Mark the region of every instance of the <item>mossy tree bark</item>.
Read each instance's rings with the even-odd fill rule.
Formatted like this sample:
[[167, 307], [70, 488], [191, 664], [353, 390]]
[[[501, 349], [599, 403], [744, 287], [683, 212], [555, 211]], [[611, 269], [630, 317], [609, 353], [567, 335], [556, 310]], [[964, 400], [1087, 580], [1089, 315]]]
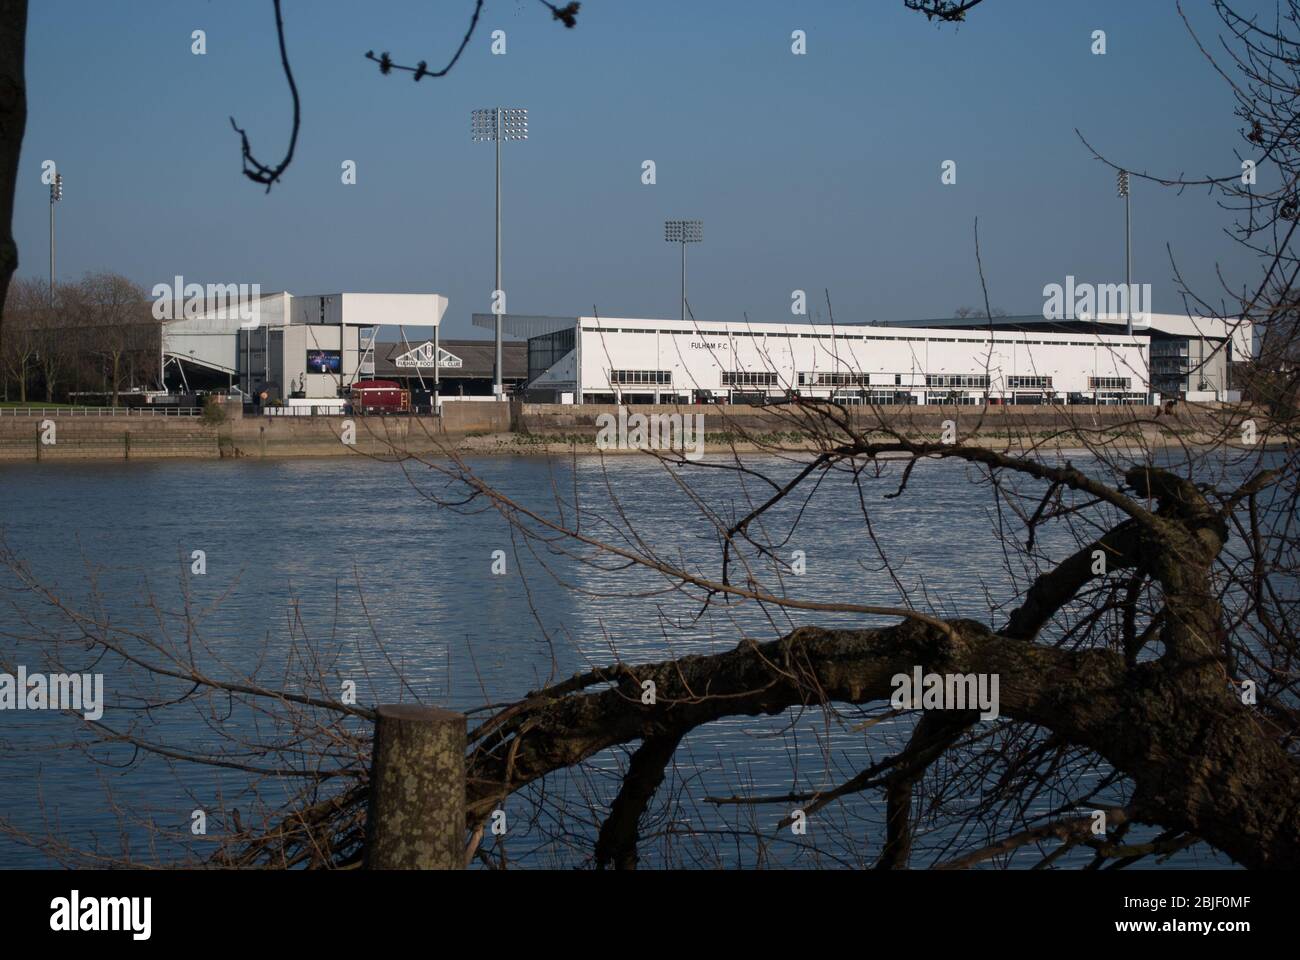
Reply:
[[377, 708], [367, 827], [366, 864], [371, 869], [459, 869], [464, 867], [466, 721], [464, 715], [433, 707], [398, 705]]

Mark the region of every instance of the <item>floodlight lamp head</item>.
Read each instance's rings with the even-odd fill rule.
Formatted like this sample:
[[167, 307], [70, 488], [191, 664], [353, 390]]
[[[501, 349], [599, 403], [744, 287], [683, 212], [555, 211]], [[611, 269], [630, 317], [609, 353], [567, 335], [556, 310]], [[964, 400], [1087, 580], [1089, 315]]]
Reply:
[[527, 110], [523, 108], [483, 108], [472, 111], [472, 138], [474, 142], [494, 141], [527, 140], [528, 126]]
[[476, 142], [496, 140], [497, 131], [497, 110], [494, 108], [474, 109], [472, 115], [472, 140]]
[[1119, 197], [1123, 198], [1129, 196], [1129, 187], [1130, 179], [1128, 171], [1120, 170], [1117, 175], [1117, 192]]
[[528, 133], [528, 113], [526, 108], [505, 108], [501, 110], [502, 124], [501, 138], [505, 140], [526, 140]]
[[702, 220], [689, 220], [675, 219], [665, 221], [665, 241], [670, 242], [685, 243], [702, 241]]
[[63, 178], [61, 174], [56, 175], [50, 186], [52, 202], [61, 201], [63, 192]]

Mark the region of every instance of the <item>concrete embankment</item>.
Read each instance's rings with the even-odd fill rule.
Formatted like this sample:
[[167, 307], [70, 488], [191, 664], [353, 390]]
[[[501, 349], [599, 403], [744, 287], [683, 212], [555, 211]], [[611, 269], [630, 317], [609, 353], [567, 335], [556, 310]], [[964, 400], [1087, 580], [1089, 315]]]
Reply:
[[[238, 409], [227, 409], [223, 419], [142, 415], [88, 416], [58, 411], [44, 414], [0, 417], [0, 461], [254, 457], [267, 458], [361, 454], [389, 459], [398, 453], [433, 454], [451, 447], [468, 454], [533, 454], [563, 451], [595, 452], [602, 415], [619, 416], [614, 405], [566, 405], [445, 401], [442, 417], [311, 417], [241, 416]], [[849, 415], [854, 428], [872, 439], [886, 439], [893, 430], [915, 442], [939, 440], [947, 422], [954, 423], [958, 442], [1021, 446], [1042, 442], [1050, 446], [1077, 447], [1100, 442], [1153, 446], [1206, 443], [1231, 434], [1246, 414], [1226, 407], [1178, 405], [1172, 412], [1148, 407], [912, 407], [852, 408]], [[819, 422], [815, 415], [791, 407], [707, 406], [678, 407], [645, 405], [626, 408], [629, 414], [701, 416], [706, 451], [812, 447]], [[1266, 424], [1261, 416], [1257, 431], [1265, 439]]]
[[147, 415], [90, 416], [54, 414], [49, 415], [0, 417], [0, 461], [28, 460], [35, 461], [162, 459], [167, 458], [214, 458], [220, 455], [216, 430], [196, 417], [166, 417]]
[[509, 404], [469, 401], [447, 401], [442, 404], [443, 416], [265, 417], [232, 418], [218, 428], [222, 456], [251, 457], [290, 457], [344, 455], [353, 452], [380, 457], [392, 457], [395, 453], [428, 454], [456, 445], [468, 435], [501, 433], [510, 430]]
[[435, 451], [468, 435], [509, 431], [510, 415], [507, 405], [482, 402], [444, 402], [442, 417], [322, 417], [240, 416], [237, 410], [226, 413], [224, 419], [127, 414], [92, 416], [62, 411], [0, 417], [0, 461], [138, 460], [143, 459], [247, 457], [298, 457], [344, 455], [393, 456], [394, 450], [419, 454]]
[[[1152, 447], [1232, 441], [1246, 416], [1258, 417], [1257, 432], [1261, 437], [1267, 432], [1263, 414], [1245, 413], [1238, 406], [1178, 404], [1171, 409], [1142, 406], [922, 406], [848, 407], [841, 413], [854, 431], [872, 441], [886, 441], [901, 436], [913, 442], [933, 442], [949, 438], [960, 443], [1022, 448], [1036, 444], [1072, 449], [1097, 444]], [[623, 422], [632, 433], [631, 415], [684, 415], [701, 418], [691, 423], [702, 429], [706, 451], [813, 448], [819, 439], [843, 437], [824, 407], [713, 405], [694, 406], [638, 405], [626, 407]], [[515, 404], [510, 434], [487, 438], [471, 438], [466, 445], [475, 452], [531, 448], [533, 452], [593, 448], [602, 425], [619, 416], [619, 407], [612, 405]]]

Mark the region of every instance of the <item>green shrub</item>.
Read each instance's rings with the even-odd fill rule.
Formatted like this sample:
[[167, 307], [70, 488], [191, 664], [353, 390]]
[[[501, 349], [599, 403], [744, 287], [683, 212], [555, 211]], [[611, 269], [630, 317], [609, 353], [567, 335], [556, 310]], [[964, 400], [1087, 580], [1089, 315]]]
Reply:
[[224, 422], [227, 418], [223, 405], [214, 397], [210, 397], [206, 399], [202, 415], [202, 421], [207, 425], [215, 426]]

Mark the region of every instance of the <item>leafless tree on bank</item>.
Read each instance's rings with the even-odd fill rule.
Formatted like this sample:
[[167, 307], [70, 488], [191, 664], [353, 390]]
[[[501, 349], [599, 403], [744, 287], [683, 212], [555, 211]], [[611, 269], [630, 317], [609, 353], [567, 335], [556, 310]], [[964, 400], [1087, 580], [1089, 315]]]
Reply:
[[5, 311], [11, 316], [16, 313], [22, 316], [23, 323], [13, 324], [0, 352], [0, 363], [6, 387], [11, 381], [16, 385], [20, 402], [27, 402], [29, 377], [38, 360], [42, 340], [40, 331], [50, 323], [54, 311], [48, 284], [32, 278], [19, 280], [11, 284]]
[[52, 300], [48, 283], [38, 278], [20, 278], [11, 285], [7, 314], [9, 334], [0, 362], [7, 390], [17, 390], [19, 401], [28, 401], [43, 392], [45, 402], [61, 402], [80, 392], [101, 393], [112, 406], [119, 402], [114, 397], [129, 386], [157, 384], [159, 375], [159, 322], [151, 316], [152, 307], [142, 291], [129, 280], [113, 273], [90, 274], [76, 281], [55, 283]]

